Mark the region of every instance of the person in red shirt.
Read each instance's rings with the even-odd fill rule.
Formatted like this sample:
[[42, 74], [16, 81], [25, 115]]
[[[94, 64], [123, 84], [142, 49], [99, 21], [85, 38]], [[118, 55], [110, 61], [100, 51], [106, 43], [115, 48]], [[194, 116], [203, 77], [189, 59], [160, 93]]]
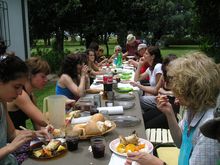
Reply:
[[128, 56], [136, 56], [138, 51], [137, 50], [138, 46], [141, 42], [141, 41], [136, 39], [136, 38], [133, 34], [129, 34], [127, 37], [126, 50], [127, 51], [123, 54], [123, 58], [126, 58]]
[[[138, 51], [138, 55], [136, 59], [138, 60], [136, 60], [130, 59], [129, 62], [129, 64], [131, 64], [135, 66], [137, 69], [139, 59], [142, 57], [143, 57], [143, 55], [145, 52], [147, 48], [147, 45], [145, 44], [139, 44], [137, 49]], [[149, 66], [148, 62], [146, 61], [145, 63], [140, 70], [140, 73], [144, 73], [147, 69]], [[148, 83], [149, 81], [149, 75], [146, 79], [141, 81], [141, 83]]]

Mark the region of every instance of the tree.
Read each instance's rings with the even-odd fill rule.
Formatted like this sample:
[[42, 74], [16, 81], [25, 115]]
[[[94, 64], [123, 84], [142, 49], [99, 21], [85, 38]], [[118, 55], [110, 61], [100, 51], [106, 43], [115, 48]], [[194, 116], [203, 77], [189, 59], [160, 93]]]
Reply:
[[148, 1], [148, 6], [150, 7], [150, 11], [148, 15], [149, 23], [149, 31], [153, 33], [153, 43], [154, 45], [156, 41], [160, 39], [162, 35], [172, 34], [173, 35], [178, 38], [182, 37], [190, 32], [189, 28], [191, 23], [192, 17], [192, 11], [193, 3], [189, 0], [156, 0], [154, 1]]
[[72, 24], [70, 23], [72, 19], [77, 19], [76, 16], [77, 16], [75, 11], [79, 6], [80, 8], [80, 1], [78, 0], [43, 0], [45, 1], [37, 0], [30, 0], [28, 1], [29, 13], [29, 17], [31, 30], [31, 35], [35, 38], [46, 38], [50, 37], [53, 32], [55, 33], [55, 43], [54, 47], [55, 51], [62, 52], [63, 52], [64, 47], [63, 46], [64, 35], [64, 31], [72, 26]]
[[195, 22], [197, 26], [196, 28], [199, 30], [201, 36], [205, 37], [205, 35], [213, 46], [220, 46], [220, 5], [220, 1], [212, 0], [195, 0], [195, 9], [196, 13]]
[[62, 0], [64, 1], [56, 0], [47, 0], [43, 1], [39, 0], [29, 0], [31, 32], [31, 36], [34, 38], [49, 38], [53, 32], [56, 38], [55, 47], [56, 51], [63, 51], [63, 32], [65, 30], [73, 34], [78, 33], [86, 39], [86, 46], [87, 48], [91, 41], [102, 42], [105, 44], [108, 51], [108, 38], [109, 34], [114, 33], [118, 35], [118, 43], [123, 47], [125, 47], [127, 34], [130, 30], [138, 38], [144, 38], [144, 34], [152, 33], [154, 38], [153, 37], [154, 43], [161, 38], [162, 35], [171, 34], [177, 36], [183, 36], [189, 33], [188, 29], [191, 18], [191, 10], [192, 4], [190, 0], [158, 0], [152, 1], [130, 0]]

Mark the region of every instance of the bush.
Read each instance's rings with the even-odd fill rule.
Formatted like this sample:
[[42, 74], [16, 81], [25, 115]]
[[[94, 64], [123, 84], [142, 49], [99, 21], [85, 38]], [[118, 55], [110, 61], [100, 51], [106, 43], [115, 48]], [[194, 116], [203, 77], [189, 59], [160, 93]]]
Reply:
[[164, 46], [167, 47], [169, 47], [169, 45], [198, 45], [199, 42], [195, 39], [192, 38], [188, 36], [181, 38], [177, 38], [174, 36], [168, 35], [166, 36], [162, 36], [160, 40], [162, 40], [164, 42]]
[[56, 73], [59, 69], [62, 61], [65, 55], [70, 54], [70, 51], [66, 50], [65, 49], [64, 53], [56, 52], [52, 50], [46, 49], [44, 49], [36, 48], [36, 52], [34, 52], [30, 55], [33, 56], [39, 56], [43, 59], [47, 61], [51, 68], [51, 72], [54, 73]]
[[215, 59], [215, 60], [218, 64], [220, 61], [220, 46], [219, 48], [218, 43], [212, 43], [214, 42], [209, 39], [210, 38], [205, 37], [202, 37], [200, 40], [200, 50], [204, 52], [211, 57]]
[[207, 55], [213, 58], [214, 58], [214, 59], [216, 63], [220, 63], [220, 49], [218, 48], [213, 48], [215, 47], [212, 48], [208, 50], [203, 50]]

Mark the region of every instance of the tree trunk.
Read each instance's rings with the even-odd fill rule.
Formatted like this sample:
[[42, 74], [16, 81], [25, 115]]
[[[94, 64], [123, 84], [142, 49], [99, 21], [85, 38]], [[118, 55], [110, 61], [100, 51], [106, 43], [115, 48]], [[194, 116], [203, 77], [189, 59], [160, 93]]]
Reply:
[[104, 43], [106, 46], [107, 53], [107, 57], [109, 57], [109, 51], [108, 42], [107, 33], [105, 33], [104, 38]]
[[86, 43], [85, 46], [86, 44], [86, 48], [87, 50], [89, 46], [92, 41], [93, 38], [92, 35], [89, 34], [85, 36]]
[[58, 30], [57, 28], [55, 39], [56, 39], [55, 44], [55, 48], [54, 46], [55, 51], [59, 52], [63, 52], [64, 50], [64, 29], [63, 31], [60, 27]]
[[44, 46], [46, 47], [47, 45], [47, 38], [45, 37], [43, 38], [44, 42]]
[[126, 25], [122, 23], [118, 26], [120, 27], [117, 27], [118, 31], [117, 35], [117, 39], [118, 43], [122, 48], [123, 53], [126, 52], [126, 40], [127, 32], [126, 34], [127, 30]]
[[160, 40], [160, 39], [163, 34], [161, 30], [160, 30], [156, 32], [155, 31], [154, 36], [152, 40], [152, 45], [155, 45], [158, 40]]
[[83, 42], [83, 34], [81, 30], [80, 35], [80, 45], [81, 45], [85, 44]]
[[92, 41], [99, 43], [96, 41], [98, 41], [98, 37], [94, 34], [92, 33], [87, 34], [85, 35], [86, 43], [86, 47], [87, 49]]
[[51, 46], [50, 36], [49, 38], [48, 36], [47, 41], [48, 46]]

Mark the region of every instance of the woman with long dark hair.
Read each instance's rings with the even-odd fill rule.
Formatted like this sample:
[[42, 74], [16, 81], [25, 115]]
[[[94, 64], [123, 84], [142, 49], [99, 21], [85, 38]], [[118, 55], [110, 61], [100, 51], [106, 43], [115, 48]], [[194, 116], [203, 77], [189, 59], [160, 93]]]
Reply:
[[82, 96], [85, 94], [87, 88], [88, 90], [90, 83], [89, 84], [88, 70], [88, 66], [86, 65], [85, 64], [86, 59], [85, 54], [81, 54], [79, 53], [77, 54], [71, 54], [65, 57], [62, 63], [59, 75], [59, 78], [56, 85], [56, 94], [59, 95], [65, 95], [67, 98], [77, 100]]
[[4, 56], [0, 56], [0, 128], [1, 132], [0, 137], [0, 164], [4, 165], [7, 164], [13, 165], [17, 165], [18, 163], [16, 159], [13, 155], [9, 154], [16, 150], [24, 144], [28, 142], [34, 138], [39, 134], [46, 135], [46, 132], [41, 131], [21, 130], [16, 130], [8, 114], [7, 109], [6, 102], [10, 102], [17, 98], [18, 96], [22, 94], [23, 88], [28, 78], [28, 68], [24, 62], [19, 58], [15, 56], [8, 56], [2, 55]]

